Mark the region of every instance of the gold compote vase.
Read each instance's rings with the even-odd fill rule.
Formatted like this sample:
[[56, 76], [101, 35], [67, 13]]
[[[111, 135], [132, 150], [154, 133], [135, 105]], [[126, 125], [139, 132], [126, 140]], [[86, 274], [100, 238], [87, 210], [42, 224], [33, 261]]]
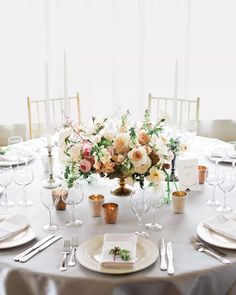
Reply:
[[129, 196], [133, 193], [133, 189], [126, 187], [125, 177], [124, 179], [124, 177], [120, 177], [118, 181], [119, 185], [119, 186], [111, 190], [111, 193], [115, 196], [124, 197]]

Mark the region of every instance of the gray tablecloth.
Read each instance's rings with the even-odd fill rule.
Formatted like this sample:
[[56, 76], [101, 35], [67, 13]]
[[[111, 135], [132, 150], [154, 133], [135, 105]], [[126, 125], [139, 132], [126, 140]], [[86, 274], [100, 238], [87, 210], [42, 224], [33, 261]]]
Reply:
[[[26, 263], [18, 263], [13, 261], [13, 257], [36, 242], [34, 241], [18, 247], [0, 251], [0, 294], [14, 295], [41, 294], [84, 294], [108, 295], [155, 294], [236, 294], [236, 251], [230, 250], [225, 250], [232, 263], [225, 265], [213, 258], [194, 250], [190, 242], [192, 235], [196, 233], [196, 227], [200, 222], [216, 213], [215, 208], [206, 206], [205, 203], [213, 189], [206, 184], [201, 186], [201, 190], [189, 193], [186, 214], [174, 214], [170, 204], [159, 209], [159, 222], [164, 226], [160, 232], [151, 232], [151, 240], [157, 244], [162, 236], [168, 241], [172, 241], [174, 253], [174, 263], [176, 272], [174, 276], [169, 276], [166, 271], [161, 271], [159, 258], [154, 264], [140, 272], [122, 275], [109, 275], [91, 271], [78, 264], [74, 267], [70, 267], [66, 272], [58, 271], [62, 258], [63, 239], [58, 241], [37, 255]], [[71, 213], [70, 208], [64, 211], [56, 211], [54, 218], [55, 222], [60, 225], [60, 231], [65, 239], [77, 235], [80, 242], [88, 239], [96, 235], [112, 232], [134, 232], [137, 228], [137, 219], [131, 211], [128, 198], [113, 197], [110, 193], [110, 189], [115, 186], [116, 182], [101, 179], [97, 182], [85, 185], [85, 199], [80, 205], [76, 206], [76, 214], [83, 222], [82, 227], [68, 228], [65, 224]], [[32, 163], [35, 175], [35, 181], [28, 187], [29, 197], [35, 202], [34, 206], [26, 209], [16, 206], [8, 209], [0, 207], [0, 215], [20, 213], [25, 214], [29, 219], [33, 229], [37, 235], [37, 240], [47, 235], [41, 229], [43, 224], [47, 223], [49, 217], [46, 209], [41, 205], [39, 192], [41, 181], [43, 177], [42, 168], [40, 157], [37, 157]], [[88, 204], [88, 196], [94, 193], [100, 193], [104, 195], [106, 200], [119, 203], [119, 214], [117, 224], [111, 225], [105, 224], [102, 217], [92, 217]], [[204, 155], [203, 150], [207, 145], [215, 143], [211, 140], [201, 139], [197, 148], [199, 163], [209, 166], [213, 165]], [[19, 187], [13, 181], [9, 188], [9, 198], [16, 202], [23, 196]], [[229, 193], [229, 200], [236, 210], [235, 189]], [[218, 188], [215, 195], [221, 200], [223, 194]], [[143, 220], [144, 224], [151, 219], [151, 215], [147, 214]], [[226, 169], [230, 169], [230, 165], [225, 164]]]

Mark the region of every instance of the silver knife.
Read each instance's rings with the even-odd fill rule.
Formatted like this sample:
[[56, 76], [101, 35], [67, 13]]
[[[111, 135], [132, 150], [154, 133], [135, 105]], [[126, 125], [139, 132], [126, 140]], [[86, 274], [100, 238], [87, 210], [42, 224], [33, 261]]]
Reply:
[[167, 253], [168, 263], [168, 267], [167, 271], [169, 275], [173, 275], [175, 272], [173, 264], [173, 255], [172, 244], [173, 243], [169, 242], [167, 244]]
[[19, 261], [22, 257], [28, 254], [42, 245], [52, 238], [56, 236], [54, 235], [50, 235], [46, 237], [34, 244], [33, 246], [22, 252], [15, 257], [14, 258], [15, 261]]
[[160, 241], [160, 256], [161, 262], [160, 269], [163, 270], [167, 270], [166, 256], [165, 245], [165, 241], [163, 237]]
[[55, 242], [61, 238], [62, 238], [62, 235], [58, 235], [60, 236], [57, 236], [51, 239], [45, 243], [41, 246], [36, 249], [28, 254], [28, 255], [23, 256], [19, 261], [21, 262], [25, 262], [35, 255], [39, 253], [41, 251], [46, 248], [50, 245]]

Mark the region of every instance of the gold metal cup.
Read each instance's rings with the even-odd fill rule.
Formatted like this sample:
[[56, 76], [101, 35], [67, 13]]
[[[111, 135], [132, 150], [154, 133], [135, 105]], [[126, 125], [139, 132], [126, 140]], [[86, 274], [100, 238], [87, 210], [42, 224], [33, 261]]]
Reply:
[[176, 191], [172, 193], [172, 205], [174, 213], [184, 213], [185, 209], [186, 202], [187, 198], [187, 192], [185, 191]]
[[54, 200], [57, 197], [59, 197], [59, 200], [56, 206], [56, 209], [59, 210], [65, 210], [66, 208], [66, 204], [63, 200], [62, 197], [67, 198], [68, 194], [68, 191], [65, 189], [57, 189], [52, 191], [52, 196]]
[[102, 212], [102, 206], [104, 202], [104, 196], [99, 194], [94, 194], [89, 196], [89, 205], [92, 212], [92, 216], [94, 217], [98, 217], [101, 216]]
[[106, 203], [102, 205], [103, 209], [103, 212], [105, 223], [111, 224], [115, 224], [117, 220], [118, 212], [118, 204], [114, 203]]
[[198, 165], [199, 177], [199, 184], [204, 184], [205, 180], [207, 167], [202, 165], [200, 165], [199, 167]]

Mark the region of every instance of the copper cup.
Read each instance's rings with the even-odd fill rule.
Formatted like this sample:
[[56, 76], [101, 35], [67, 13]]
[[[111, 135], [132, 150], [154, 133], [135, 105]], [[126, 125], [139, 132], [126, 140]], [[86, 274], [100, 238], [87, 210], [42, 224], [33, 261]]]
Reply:
[[200, 165], [199, 167], [198, 165], [199, 177], [199, 184], [204, 184], [205, 180], [207, 167], [205, 166]]
[[62, 198], [66, 199], [68, 195], [68, 191], [64, 189], [57, 189], [52, 191], [52, 196], [55, 202], [55, 198], [58, 197], [59, 197], [59, 200], [56, 206], [56, 209], [59, 210], [65, 210], [66, 208], [66, 204], [63, 200]]
[[103, 209], [103, 212], [105, 223], [111, 224], [115, 224], [117, 220], [118, 210], [118, 204], [114, 203], [106, 203], [102, 205]]
[[102, 206], [104, 202], [104, 196], [99, 194], [94, 194], [89, 196], [89, 205], [92, 212], [92, 216], [94, 217], [98, 217], [101, 216], [102, 210]]
[[172, 205], [174, 213], [184, 213], [185, 209], [186, 202], [187, 198], [187, 192], [185, 191], [176, 191], [172, 193]]

